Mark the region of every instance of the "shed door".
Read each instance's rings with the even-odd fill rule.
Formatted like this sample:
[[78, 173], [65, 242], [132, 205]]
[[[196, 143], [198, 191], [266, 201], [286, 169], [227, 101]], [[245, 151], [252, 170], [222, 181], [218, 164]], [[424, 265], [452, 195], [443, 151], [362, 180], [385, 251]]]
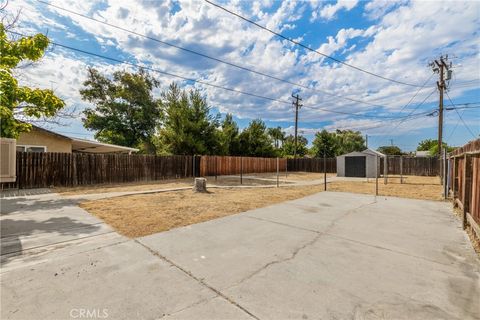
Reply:
[[366, 177], [366, 157], [364, 156], [348, 156], [346, 157], [345, 158], [345, 176], [348, 177]]

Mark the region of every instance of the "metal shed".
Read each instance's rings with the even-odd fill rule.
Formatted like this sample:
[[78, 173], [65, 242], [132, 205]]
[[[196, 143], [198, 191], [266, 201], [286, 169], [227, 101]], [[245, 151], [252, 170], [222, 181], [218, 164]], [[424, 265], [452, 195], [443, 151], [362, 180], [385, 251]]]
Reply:
[[337, 165], [337, 177], [358, 177], [375, 178], [377, 173], [377, 157], [383, 158], [385, 155], [381, 153], [371, 149], [365, 149], [364, 151], [358, 152], [353, 152], [336, 157]]

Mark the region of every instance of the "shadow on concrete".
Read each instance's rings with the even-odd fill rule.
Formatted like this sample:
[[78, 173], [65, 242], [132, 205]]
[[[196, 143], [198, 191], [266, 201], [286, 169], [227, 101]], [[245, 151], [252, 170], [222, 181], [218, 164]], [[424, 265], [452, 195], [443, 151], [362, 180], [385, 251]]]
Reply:
[[51, 210], [60, 209], [67, 206], [77, 205], [78, 203], [89, 200], [81, 198], [69, 199], [65, 199], [59, 196], [58, 197], [41, 199], [37, 198], [18, 197], [12, 198], [4, 198], [0, 199], [1, 204], [0, 209], [0, 216], [4, 216], [9, 215], [13, 213], [31, 213], [37, 210], [43, 211], [47, 210]]
[[[22, 238], [38, 234], [38, 236], [43, 238], [43, 241], [39, 241], [38, 246], [35, 245], [35, 238], [27, 249], [37, 248], [43, 246], [50, 245], [65, 241], [69, 241], [63, 238], [55, 239], [56, 236], [70, 236], [74, 237], [80, 235], [84, 236], [95, 232], [99, 230], [101, 226], [94, 224], [90, 224], [79, 222], [68, 217], [56, 217], [43, 221], [19, 219], [3, 219], [0, 226], [1, 232], [1, 242], [0, 247], [1, 261], [1, 265], [7, 264], [12, 258], [23, 254], [24, 249], [22, 245]], [[51, 239], [44, 241], [50, 235]]]

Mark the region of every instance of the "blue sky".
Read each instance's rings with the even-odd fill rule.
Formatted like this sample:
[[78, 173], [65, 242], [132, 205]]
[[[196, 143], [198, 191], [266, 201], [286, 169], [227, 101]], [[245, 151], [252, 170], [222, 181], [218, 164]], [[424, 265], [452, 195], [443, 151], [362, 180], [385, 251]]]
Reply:
[[[278, 38], [203, 1], [71, 1], [50, 1], [50, 3], [123, 28], [268, 74], [309, 88], [303, 88], [247, 72], [169, 47], [133, 34], [104, 25], [36, 1], [19, 0], [9, 3], [6, 10], [11, 15], [22, 10], [15, 31], [27, 34], [46, 32], [52, 41], [80, 49], [213, 84], [278, 99], [284, 102], [274, 102], [246, 96], [197, 83], [179, 82], [187, 88], [194, 87], [205, 93], [213, 112], [232, 113], [242, 129], [254, 118], [261, 118], [270, 126], [279, 126], [289, 133], [293, 133], [294, 109], [288, 102], [293, 91], [299, 91], [304, 107], [300, 110], [299, 129], [310, 141], [318, 130], [353, 129], [369, 135], [369, 146], [376, 147], [393, 143], [406, 151], [414, 149], [420, 140], [437, 137], [437, 117], [425, 115], [438, 107], [438, 94], [435, 90], [437, 74], [433, 75], [428, 63], [442, 54], [448, 54], [454, 70], [448, 93], [454, 104], [473, 102], [480, 106], [480, 64], [478, 47], [480, 6], [478, 2], [443, 2], [433, 6], [431, 2], [393, 1], [217, 1], [221, 5], [323, 53], [352, 65], [385, 77], [416, 85], [427, 84], [421, 88], [390, 82], [335, 62]], [[63, 125], [43, 124], [49, 129], [76, 137], [92, 138], [93, 134], [82, 127], [81, 110], [91, 106], [80, 98], [79, 92], [85, 79], [87, 66], [93, 66], [108, 74], [121, 69], [132, 70], [136, 68], [52, 46], [42, 61], [20, 71], [20, 83], [52, 89], [79, 113], [74, 119], [62, 119]], [[449, 144], [462, 145], [480, 134], [480, 108], [464, 108], [445, 112], [444, 137]], [[152, 72], [160, 80], [163, 88], [178, 79]], [[405, 122], [398, 117], [419, 113]], [[419, 88], [416, 98], [407, 105]], [[360, 100], [367, 103], [353, 102], [347, 99]], [[450, 103], [446, 96], [445, 106]]]

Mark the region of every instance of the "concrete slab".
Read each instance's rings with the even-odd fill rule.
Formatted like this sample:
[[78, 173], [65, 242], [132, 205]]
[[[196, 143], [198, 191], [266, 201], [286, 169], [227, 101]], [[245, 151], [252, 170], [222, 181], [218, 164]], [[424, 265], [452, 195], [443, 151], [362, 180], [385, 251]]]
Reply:
[[[323, 192], [305, 198], [132, 240], [122, 237], [114, 232], [101, 233], [109, 228], [76, 206], [74, 200], [52, 199], [50, 195], [37, 195], [35, 201], [28, 197], [17, 204], [9, 203], [2, 212], [2, 222], [7, 219], [5, 242], [6, 254], [2, 255], [1, 286], [1, 319], [78, 318], [81, 310], [114, 319], [249, 319], [480, 319], [480, 263], [458, 221], [454, 218], [448, 203], [392, 198], [375, 198], [369, 195]], [[19, 251], [12, 251], [9, 244], [16, 236], [24, 247]]]
[[204, 279], [208, 279], [208, 283], [218, 289], [222, 289], [242, 281], [271, 261], [278, 259], [288, 258], [299, 244], [307, 243], [313, 239], [315, 235], [310, 232], [264, 221], [254, 219], [241, 215], [236, 215], [161, 233], [150, 236], [139, 238], [138, 241], [172, 261], [181, 267], [194, 272], [197, 277]]
[[60, 259], [36, 266], [15, 270], [2, 275], [1, 319], [63, 319], [78, 318], [82, 309], [102, 315], [107, 314], [109, 319], [157, 319], [169, 313], [174, 313], [200, 301], [213, 298], [216, 294], [190, 277], [152, 254], [133, 241], [123, 243]]
[[96, 236], [99, 244], [105, 243], [103, 237], [111, 233], [117, 236], [112, 242], [119, 242], [123, 237], [115, 233], [113, 229], [102, 221], [77, 206], [75, 201], [64, 199], [56, 194], [50, 193], [1, 199], [0, 214], [1, 242], [0, 246], [2, 271], [12, 261], [18, 259], [22, 261], [30, 260], [32, 264], [36, 259], [30, 255], [36, 256], [40, 252], [45, 253], [49, 251], [81, 244], [83, 240], [91, 242]]
[[479, 262], [465, 234], [451, 212], [451, 208], [448, 203], [394, 198], [377, 198], [367, 195], [325, 192], [301, 199], [256, 210], [237, 215], [142, 238], [141, 242], [221, 292], [230, 300], [236, 302], [258, 319], [307, 319], [311, 318], [334, 319], [352, 318], [357, 319], [480, 319], [479, 302], [480, 298]]

